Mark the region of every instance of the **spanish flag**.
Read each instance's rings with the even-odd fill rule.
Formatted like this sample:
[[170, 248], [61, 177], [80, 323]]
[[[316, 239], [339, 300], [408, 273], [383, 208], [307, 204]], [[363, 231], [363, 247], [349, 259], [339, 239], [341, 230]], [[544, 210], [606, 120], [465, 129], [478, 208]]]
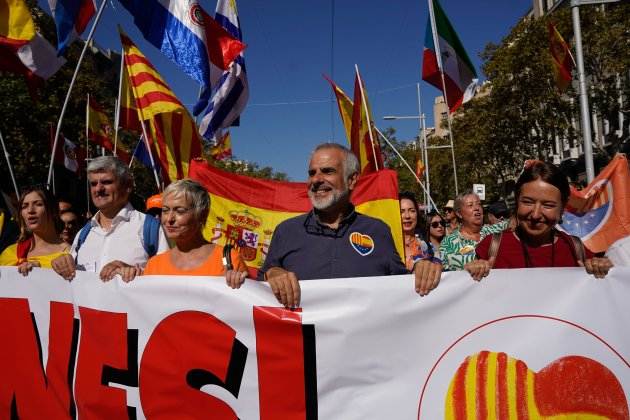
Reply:
[[554, 23], [548, 22], [549, 37], [550, 51], [556, 83], [560, 91], [564, 91], [572, 81], [572, 71], [575, 66], [575, 62], [572, 55], [569, 47], [553, 24]]
[[[231, 243], [239, 247], [240, 251], [250, 270], [250, 274], [255, 278], [256, 271], [263, 265], [275, 227], [284, 220], [310, 211], [312, 206], [308, 197], [306, 183], [274, 181], [251, 178], [222, 171], [200, 160], [192, 160], [190, 167], [189, 177], [201, 183], [209, 192], [211, 200], [211, 208], [203, 235], [211, 242], [223, 245]], [[352, 200], [358, 212], [380, 219], [389, 225], [399, 254], [403, 255], [402, 229], [399, 209], [397, 175], [395, 171], [383, 170], [361, 177], [352, 195]]]
[[[108, 117], [104, 110], [96, 101], [93, 97], [89, 97], [87, 104], [87, 133], [88, 139], [113, 153], [114, 151], [114, 145], [112, 142], [112, 138], [114, 134], [112, 126]], [[123, 149], [120, 144], [116, 146], [116, 155], [123, 161], [129, 164], [130, 158], [128, 152]]]
[[232, 158], [231, 135], [229, 131], [225, 131], [214, 146], [210, 150], [210, 154], [214, 160], [224, 160]]
[[175, 95], [152, 64], [129, 38], [121, 31], [120, 36], [123, 47], [125, 67], [128, 75], [129, 86], [135, 100], [136, 107], [140, 120], [148, 122], [149, 130], [148, 136], [153, 139], [162, 171], [162, 175], [167, 182], [188, 176], [189, 164], [190, 160], [201, 156], [201, 145], [196, 124], [184, 106]]
[[354, 105], [352, 101], [341, 88], [337, 85], [329, 78], [324, 75], [324, 77], [330, 84], [332, 88], [336, 98], [341, 119], [343, 123], [349, 146], [351, 146], [351, 135], [352, 125], [353, 109]]

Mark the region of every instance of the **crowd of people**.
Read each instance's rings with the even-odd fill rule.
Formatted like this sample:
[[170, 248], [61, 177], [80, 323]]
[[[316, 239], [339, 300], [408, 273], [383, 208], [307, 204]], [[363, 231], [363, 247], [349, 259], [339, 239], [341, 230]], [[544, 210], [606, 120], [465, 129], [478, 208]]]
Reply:
[[[488, 205], [486, 219], [481, 201], [473, 191], [467, 191], [448, 201], [441, 212], [422, 213], [414, 194], [403, 191], [399, 196], [405, 255], [398, 255], [390, 228], [383, 221], [358, 213], [350, 200], [359, 176], [359, 161], [349, 149], [336, 143], [325, 143], [316, 147], [309, 160], [307, 190], [313, 208], [309, 212], [282, 222], [275, 229], [264, 264], [258, 271], [258, 280], [268, 282], [278, 301], [287, 307], [300, 306], [300, 280], [412, 274], [416, 292], [425, 296], [438, 285], [444, 271], [466, 270], [476, 282], [487, 276], [493, 268], [581, 267], [598, 278], [604, 277], [613, 265], [608, 257], [594, 254], [577, 238], [558, 229], [570, 193], [568, 180], [555, 165], [540, 161], [528, 161], [515, 185], [515, 207], [512, 213], [503, 201]], [[10, 245], [11, 231], [9, 216], [1, 211], [0, 265], [15, 266], [25, 276], [35, 267], [52, 269], [66, 280], [72, 280], [78, 270], [98, 273], [101, 280], [108, 281], [119, 275], [126, 283], [142, 275], [223, 276], [228, 287], [239, 288], [247, 276], [247, 266], [236, 248], [210, 243], [202, 233], [211, 205], [208, 193], [198, 182], [185, 179], [170, 183], [161, 195], [151, 197], [147, 202], [147, 214], [136, 210], [128, 201], [134, 185], [129, 168], [115, 157], [104, 156], [91, 160], [87, 169], [91, 199], [98, 212], [85, 223], [70, 202], [56, 199], [44, 186], [26, 188], [19, 197], [16, 237]]]

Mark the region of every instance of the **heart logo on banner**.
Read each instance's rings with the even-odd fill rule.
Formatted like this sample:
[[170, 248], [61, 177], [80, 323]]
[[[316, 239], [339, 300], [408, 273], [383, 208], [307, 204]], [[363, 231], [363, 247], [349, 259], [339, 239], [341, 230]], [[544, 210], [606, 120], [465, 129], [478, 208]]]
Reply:
[[573, 419], [596, 420], [603, 419], [626, 420], [630, 419], [627, 402], [624, 391], [618, 379], [607, 367], [592, 359], [580, 356], [566, 356], [552, 362], [538, 372], [531, 371], [523, 361], [510, 357], [504, 353], [483, 351], [467, 358], [459, 367], [450, 383], [445, 402], [445, 420], [468, 419], [480, 420], [489, 418], [506, 419], [512, 418], [547, 419]]
[[354, 232], [350, 234], [349, 239], [352, 246], [360, 255], [365, 256], [369, 255], [374, 249], [374, 241], [369, 235], [365, 235], [358, 232]]

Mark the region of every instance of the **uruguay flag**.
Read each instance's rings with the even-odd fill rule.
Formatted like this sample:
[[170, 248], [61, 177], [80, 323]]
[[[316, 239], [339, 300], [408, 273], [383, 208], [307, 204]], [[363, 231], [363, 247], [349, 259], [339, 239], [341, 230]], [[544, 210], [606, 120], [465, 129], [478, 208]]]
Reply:
[[83, 33], [89, 22], [96, 10], [94, 0], [47, 0], [56, 24], [58, 44], [57, 47], [57, 54], [60, 55], [64, 54], [68, 47], [79, 35]]
[[212, 86], [218, 83], [223, 73], [234, 59], [241, 53], [245, 46], [226, 31], [203, 10], [196, 0], [120, 0], [121, 4], [134, 16], [134, 22], [147, 40], [174, 62], [187, 74], [200, 83], [204, 92], [209, 92]]
[[[240, 115], [246, 106], [249, 95], [249, 89], [245, 64], [243, 53], [240, 53], [221, 77], [218, 84], [213, 90], [211, 100], [200, 123], [199, 131], [203, 138], [208, 140], [221, 138], [222, 130], [231, 126], [238, 126]], [[215, 17], [216, 21], [228, 32], [238, 40], [243, 40], [235, 0], [218, 0]], [[194, 109], [196, 116], [202, 109]]]

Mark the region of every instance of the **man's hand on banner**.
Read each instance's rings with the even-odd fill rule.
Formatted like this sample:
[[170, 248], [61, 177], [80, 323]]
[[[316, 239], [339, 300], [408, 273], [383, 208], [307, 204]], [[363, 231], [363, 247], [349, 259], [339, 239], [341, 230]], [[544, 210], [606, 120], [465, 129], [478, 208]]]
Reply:
[[109, 281], [113, 279], [115, 275], [120, 275], [124, 282], [128, 282], [132, 281], [136, 275], [140, 275], [142, 270], [138, 267], [132, 266], [119, 260], [114, 260], [105, 265], [101, 270], [100, 275], [100, 279], [105, 282]]
[[52, 261], [52, 267], [54, 271], [65, 279], [71, 281], [74, 277], [76, 272], [76, 268], [74, 260], [72, 256], [68, 254], [64, 254], [56, 258]]
[[413, 267], [415, 290], [420, 296], [425, 296], [432, 290], [437, 287], [440, 281], [442, 270], [442, 264], [437, 262], [433, 262], [429, 260], [418, 260]]
[[586, 259], [582, 265], [582, 261], [577, 262], [586, 269], [587, 273], [594, 275], [596, 278], [600, 279], [605, 277], [610, 269], [613, 265], [609, 258], [605, 257], [601, 258], [599, 257], [595, 257], [591, 259]]
[[271, 267], [265, 274], [265, 279], [269, 284], [274, 294], [280, 303], [289, 308], [295, 308], [299, 306], [301, 293], [299, 283], [295, 273], [287, 271], [278, 267]]

